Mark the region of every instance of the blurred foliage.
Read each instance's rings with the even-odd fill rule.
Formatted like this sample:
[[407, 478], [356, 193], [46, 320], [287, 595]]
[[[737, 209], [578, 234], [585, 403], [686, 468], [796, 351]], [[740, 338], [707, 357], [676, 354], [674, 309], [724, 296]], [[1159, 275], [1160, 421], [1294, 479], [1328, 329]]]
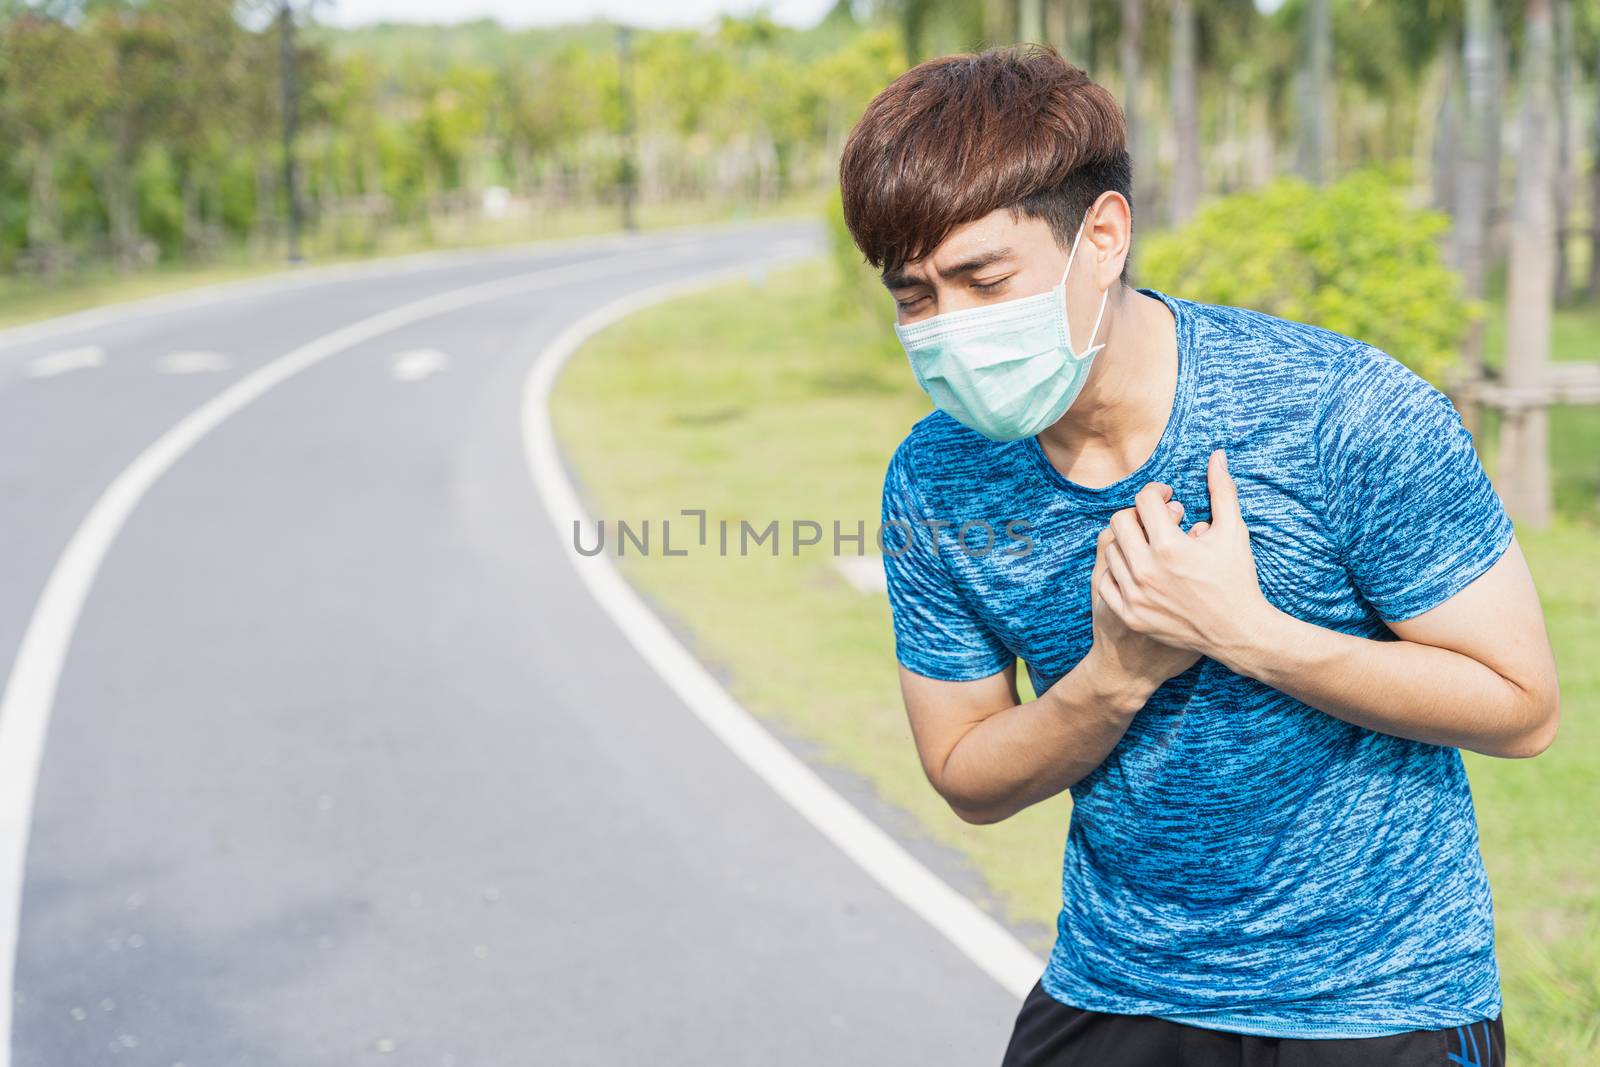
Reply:
[[[627, 31], [607, 22], [515, 31], [486, 20], [455, 26], [380, 25], [347, 30], [316, 25], [296, 3], [297, 196], [319, 248], [338, 253], [374, 248], [388, 228], [413, 228], [427, 236], [485, 214], [485, 196], [524, 219], [614, 202], [630, 187], [640, 204], [702, 202], [716, 215], [731, 203], [762, 209], [830, 185], [839, 148], [866, 100], [906, 66], [895, 30], [859, 22], [846, 13], [803, 31], [760, 15], [724, 18], [700, 30]], [[128, 268], [235, 248], [280, 246], [289, 197], [284, 182], [283, 44], [277, 3], [256, 0], [0, 0], [0, 198], [0, 269], [54, 277], [67, 268], [110, 262]]]
[[904, 359], [904, 354], [890, 326], [896, 318], [894, 302], [882, 283], [879, 273], [868, 265], [845, 224], [841, 197], [836, 187], [828, 196], [826, 213], [827, 245], [833, 282], [833, 302], [838, 316], [856, 320], [869, 328], [863, 335], [865, 347], [876, 350], [886, 359], [897, 361]]
[[1473, 310], [1461, 294], [1459, 277], [1443, 263], [1439, 243], [1450, 222], [1442, 213], [1407, 206], [1404, 187], [1388, 172], [1358, 171], [1320, 190], [1294, 177], [1280, 179], [1260, 189], [1213, 200], [1184, 229], [1146, 237], [1139, 251], [1139, 283], [1205, 302], [1247, 307], [1323, 327], [1368, 342], [1394, 356], [1437, 385], [1455, 358]]

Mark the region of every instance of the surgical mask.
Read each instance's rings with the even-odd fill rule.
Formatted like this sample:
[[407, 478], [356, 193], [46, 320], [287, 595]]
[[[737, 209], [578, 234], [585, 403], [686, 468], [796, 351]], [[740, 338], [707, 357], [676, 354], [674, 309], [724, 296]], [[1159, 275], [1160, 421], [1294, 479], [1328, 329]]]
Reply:
[[1011, 441], [1035, 435], [1058, 420], [1082, 391], [1095, 355], [1105, 344], [1094, 345], [1110, 290], [1104, 293], [1087, 348], [1080, 355], [1072, 344], [1064, 286], [1084, 230], [1081, 223], [1060, 281], [1046, 293], [955, 311], [894, 327], [918, 382], [937, 406], [958, 421], [994, 441]]

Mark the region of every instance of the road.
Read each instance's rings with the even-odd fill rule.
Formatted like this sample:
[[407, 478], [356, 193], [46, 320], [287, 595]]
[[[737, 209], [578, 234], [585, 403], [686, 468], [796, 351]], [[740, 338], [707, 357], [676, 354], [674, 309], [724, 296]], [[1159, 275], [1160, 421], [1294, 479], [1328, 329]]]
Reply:
[[188, 305], [0, 338], [0, 671], [13, 661], [0, 746], [26, 750], [28, 722], [38, 721], [36, 784], [24, 757], [0, 756], [19, 859], [10, 1061], [20, 1067], [424, 1065], [997, 1064], [1020, 1000], [867, 872], [699, 722], [590, 595], [530, 479], [522, 424], [523, 380], [552, 337], [618, 296], [788, 254], [816, 243], [810, 227], [786, 224], [433, 258], [255, 287]]

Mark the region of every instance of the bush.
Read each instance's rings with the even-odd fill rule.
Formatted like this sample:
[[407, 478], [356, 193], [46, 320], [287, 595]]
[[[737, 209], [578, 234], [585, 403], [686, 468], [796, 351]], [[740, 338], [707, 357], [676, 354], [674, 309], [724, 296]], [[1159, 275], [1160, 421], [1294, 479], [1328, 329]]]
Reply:
[[844, 220], [842, 202], [838, 189], [834, 188], [828, 196], [826, 215], [828, 247], [835, 285], [835, 301], [841, 314], [858, 317], [870, 323], [875, 329], [873, 336], [879, 339], [878, 350], [887, 358], [905, 358], [893, 331], [896, 314], [894, 301], [882, 284], [879, 274], [869, 266], [856, 246]]
[[1437, 385], [1457, 356], [1471, 317], [1481, 312], [1462, 297], [1459, 277], [1443, 263], [1438, 242], [1450, 223], [1442, 213], [1408, 207], [1394, 178], [1379, 172], [1361, 171], [1319, 190], [1298, 179], [1281, 179], [1261, 189], [1212, 201], [1182, 230], [1150, 236], [1138, 245], [1138, 283], [1191, 299], [1250, 308], [1330, 329], [1379, 347]]

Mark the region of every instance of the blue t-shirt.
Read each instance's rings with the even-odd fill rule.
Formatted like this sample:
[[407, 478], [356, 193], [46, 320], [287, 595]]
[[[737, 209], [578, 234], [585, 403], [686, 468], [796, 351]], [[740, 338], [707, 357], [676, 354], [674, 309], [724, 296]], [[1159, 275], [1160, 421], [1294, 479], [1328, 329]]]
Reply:
[[[1490, 894], [1460, 750], [1396, 737], [1343, 722], [1205, 657], [1156, 692], [1100, 766], [1070, 788], [1074, 804], [1065, 844], [1059, 929], [1041, 984], [1058, 1001], [1099, 1012], [1157, 1015], [1213, 1029], [1282, 1037], [1357, 1037], [1490, 1020], [1502, 1010]], [[1508, 548], [1514, 529], [1450, 400], [1388, 354], [1333, 332], [1243, 309], [1208, 305], [1141, 290], [1163, 301], [1176, 317], [1178, 377], [1174, 406], [1154, 453], [1135, 471], [1105, 488], [1078, 486], [1054, 469], [1035, 438], [994, 443], [937, 410], [916, 423], [890, 460], [883, 489], [884, 557], [899, 662], [917, 674], [950, 681], [989, 677], [1021, 658], [1040, 693], [1073, 668], [1091, 647], [1090, 581], [1097, 533], [1150, 480], [1171, 484], [1189, 523], [1209, 518], [1207, 455], [1225, 448], [1266, 598], [1290, 615], [1333, 630], [1391, 640], [1385, 621], [1407, 620], [1445, 601], [1487, 570]]]

